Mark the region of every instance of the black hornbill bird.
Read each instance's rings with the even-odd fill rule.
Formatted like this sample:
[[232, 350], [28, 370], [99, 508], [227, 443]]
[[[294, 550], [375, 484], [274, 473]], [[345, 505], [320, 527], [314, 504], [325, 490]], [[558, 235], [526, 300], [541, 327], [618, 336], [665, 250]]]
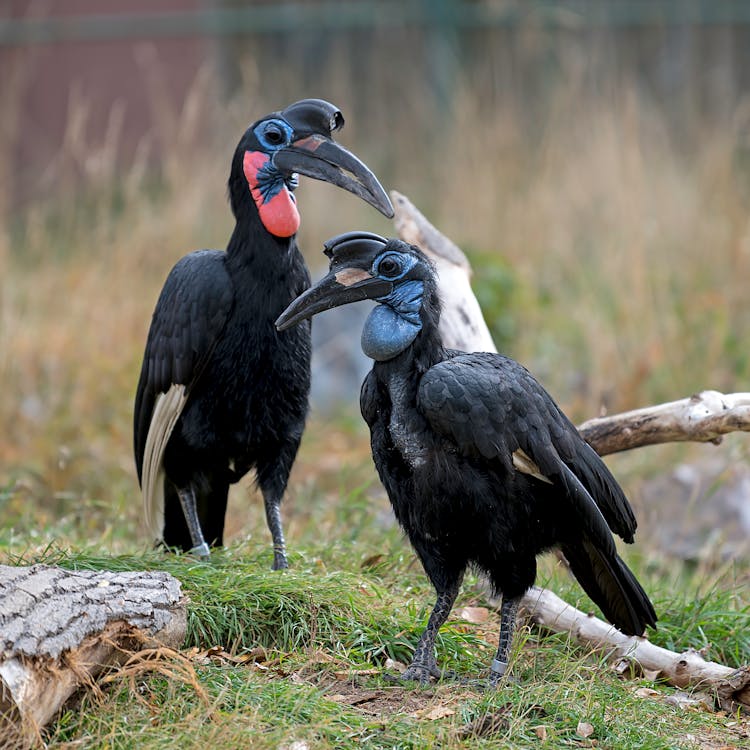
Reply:
[[637, 523], [625, 495], [599, 456], [588, 445], [545, 390], [524, 367], [506, 356], [493, 353], [466, 353], [444, 349], [438, 330], [440, 308], [434, 271], [427, 257], [416, 247], [368, 233], [351, 233], [335, 238], [325, 245], [331, 272], [291, 304], [276, 323], [283, 331], [325, 309], [364, 299], [377, 300], [362, 332], [362, 348], [375, 362], [361, 389], [361, 411], [370, 428], [373, 459], [396, 514], [438, 594], [436, 603], [403, 678], [424, 682], [441, 675], [434, 656], [434, 638], [451, 610], [468, 565], [483, 571], [502, 600], [499, 645], [490, 670], [490, 684], [496, 684], [506, 671], [519, 599], [535, 581], [537, 554], [559, 547], [581, 585], [610, 621], [626, 634], [640, 635], [657, 621], [654, 609], [642, 587], [617, 554], [612, 531], [631, 543]]
[[207, 557], [210, 545], [222, 545], [228, 489], [253, 467], [264, 499], [267, 520], [273, 539], [274, 569], [288, 567], [279, 506], [300, 441], [308, 407], [311, 344], [309, 325], [280, 334], [273, 323], [290, 301], [310, 286], [310, 277], [294, 236], [300, 221], [293, 192], [298, 173], [331, 183], [358, 195], [387, 216], [394, 215], [390, 201], [372, 172], [355, 156], [333, 141], [330, 134], [344, 125], [343, 115], [333, 104], [307, 98], [257, 121], [245, 131], [234, 153], [228, 185], [230, 203], [236, 224], [225, 251], [199, 249], [178, 261], [167, 278], [153, 314], [136, 395], [134, 415], [134, 451], [149, 531], [166, 545]]

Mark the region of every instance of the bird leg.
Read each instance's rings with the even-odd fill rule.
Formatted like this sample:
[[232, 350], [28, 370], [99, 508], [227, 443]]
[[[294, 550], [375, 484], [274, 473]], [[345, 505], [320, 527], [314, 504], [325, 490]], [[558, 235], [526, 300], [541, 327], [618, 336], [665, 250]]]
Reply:
[[425, 686], [432, 678], [439, 679], [442, 675], [435, 658], [434, 649], [435, 639], [440, 627], [444, 624], [452, 608], [459, 591], [460, 585], [459, 581], [446, 590], [439, 592], [436, 603], [429, 617], [427, 626], [422, 634], [416, 647], [411, 665], [399, 676], [398, 680], [414, 680]]
[[286, 548], [280, 512], [280, 501], [269, 492], [264, 492], [264, 501], [267, 524], [272, 536], [273, 543], [274, 559], [272, 569], [277, 570], [289, 568], [286, 553]]
[[208, 558], [210, 555], [209, 547], [205, 541], [198, 516], [196, 498], [193, 488], [189, 486], [190, 487], [178, 489], [178, 495], [190, 536], [193, 546], [189, 553], [201, 558]]
[[516, 597], [509, 599], [503, 598], [500, 614], [501, 623], [500, 628], [498, 649], [490, 668], [489, 682], [492, 687], [497, 686], [507, 672], [510, 651], [515, 627], [516, 616], [521, 598]]

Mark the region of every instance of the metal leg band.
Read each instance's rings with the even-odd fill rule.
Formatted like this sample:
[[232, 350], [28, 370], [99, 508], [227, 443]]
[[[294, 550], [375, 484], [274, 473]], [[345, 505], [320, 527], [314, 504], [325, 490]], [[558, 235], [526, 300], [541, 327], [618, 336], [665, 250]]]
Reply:
[[507, 669], [508, 663], [494, 658], [490, 668], [491, 672], [499, 676], [503, 676]]

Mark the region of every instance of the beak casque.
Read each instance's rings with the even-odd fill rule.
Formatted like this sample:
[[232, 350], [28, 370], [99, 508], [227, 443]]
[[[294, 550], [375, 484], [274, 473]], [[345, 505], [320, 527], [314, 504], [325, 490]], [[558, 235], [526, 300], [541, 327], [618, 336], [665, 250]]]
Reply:
[[314, 133], [297, 139], [288, 146], [277, 151], [272, 158], [274, 165], [282, 171], [289, 173], [296, 172], [312, 178], [328, 182], [357, 195], [389, 218], [394, 217], [394, 210], [388, 196], [371, 170], [353, 154], [326, 136]]

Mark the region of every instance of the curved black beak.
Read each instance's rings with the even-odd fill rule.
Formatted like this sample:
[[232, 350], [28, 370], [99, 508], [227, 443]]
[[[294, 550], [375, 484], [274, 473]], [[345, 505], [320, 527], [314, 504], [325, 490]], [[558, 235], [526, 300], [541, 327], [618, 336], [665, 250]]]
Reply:
[[375, 299], [388, 295], [393, 289], [393, 283], [371, 276], [364, 268], [348, 267], [328, 274], [312, 287], [295, 299], [279, 317], [275, 324], [279, 331], [285, 330], [318, 313], [332, 308], [367, 299]]
[[328, 182], [357, 195], [389, 218], [394, 217], [394, 210], [388, 196], [371, 170], [353, 154], [326, 136], [316, 133], [299, 138], [275, 153], [272, 158], [274, 165], [283, 172], [289, 173], [296, 172], [312, 178]]

